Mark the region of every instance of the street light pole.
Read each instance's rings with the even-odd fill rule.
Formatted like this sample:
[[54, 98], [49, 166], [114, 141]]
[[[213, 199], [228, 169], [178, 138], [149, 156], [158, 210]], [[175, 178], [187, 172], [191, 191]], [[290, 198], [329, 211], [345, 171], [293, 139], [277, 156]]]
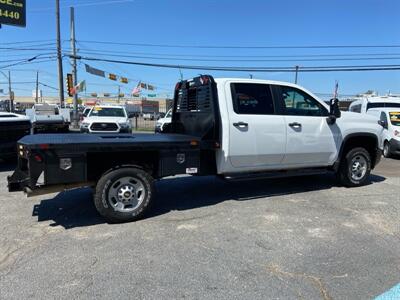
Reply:
[[[74, 87], [76, 87], [78, 83], [77, 74], [76, 51], [75, 27], [74, 7], [70, 7], [70, 20], [71, 42], [71, 46], [73, 58], [72, 59], [72, 65], [73, 83]], [[79, 128], [78, 123], [78, 93], [75, 89], [75, 92], [73, 96], [73, 127], [75, 128]]]
[[8, 76], [2, 71], [0, 69], [0, 73], [6, 78], [7, 78], [8, 82], [9, 95], [10, 105], [9, 111], [12, 112], [13, 112], [13, 102], [14, 102], [12, 90], [11, 85], [11, 73], [12, 72], [8, 71]]
[[298, 75], [299, 67], [297, 64], [295, 67], [295, 84], [297, 84], [298, 80]]
[[11, 74], [10, 69], [8, 73], [9, 90], [10, 106], [10, 112], [13, 112], [14, 110], [14, 99], [13, 99], [14, 97], [11, 86]]
[[36, 81], [35, 96], [35, 103], [38, 103], [38, 99], [39, 87], [39, 71], [37, 71], [36, 77]]
[[59, 0], [56, 0], [56, 22], [57, 42], [57, 50], [58, 68], [59, 88], [60, 106], [64, 108], [64, 91], [63, 72], [62, 56], [61, 47], [61, 39], [60, 18], [60, 7]]

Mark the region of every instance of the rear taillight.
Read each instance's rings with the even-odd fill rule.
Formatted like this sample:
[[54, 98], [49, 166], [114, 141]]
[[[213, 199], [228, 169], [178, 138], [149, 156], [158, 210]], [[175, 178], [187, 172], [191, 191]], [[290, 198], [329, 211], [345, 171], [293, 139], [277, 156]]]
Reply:
[[39, 148], [42, 150], [48, 150], [49, 148], [49, 144], [39, 144]]
[[208, 84], [209, 80], [209, 77], [207, 76], [201, 76], [200, 78], [200, 82], [203, 86], [204, 85]]
[[35, 155], [34, 156], [35, 161], [41, 163], [43, 160], [41, 156], [37, 154]]

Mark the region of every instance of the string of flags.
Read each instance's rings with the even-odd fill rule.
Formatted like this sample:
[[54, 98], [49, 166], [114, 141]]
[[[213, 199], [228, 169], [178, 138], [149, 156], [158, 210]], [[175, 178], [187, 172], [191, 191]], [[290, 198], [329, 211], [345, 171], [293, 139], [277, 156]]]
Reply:
[[[109, 80], [118, 81], [127, 85], [130, 81], [127, 77], [119, 76], [115, 74], [111, 73], [108, 73], [104, 71], [90, 66], [91, 65], [85, 64], [85, 69], [87, 73], [97, 76], [105, 78], [108, 78]], [[156, 88], [154, 85], [140, 81], [137, 85], [138, 86], [134, 87], [131, 93], [133, 97], [139, 97], [142, 90], [154, 91]], [[149, 94], [146, 96], [151, 97], [156, 97], [156, 94]]]

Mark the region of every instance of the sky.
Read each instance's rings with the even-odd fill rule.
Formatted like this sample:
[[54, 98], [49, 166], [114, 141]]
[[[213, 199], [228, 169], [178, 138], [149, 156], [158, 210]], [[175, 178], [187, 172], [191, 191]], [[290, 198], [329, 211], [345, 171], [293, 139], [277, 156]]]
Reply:
[[[75, 6], [76, 34], [78, 54], [87, 57], [102, 58], [151, 63], [188, 65], [238, 67], [299, 67], [357, 65], [400, 65], [400, 0], [333, 0], [329, 1], [313, 0], [282, 0], [278, 1], [256, 0], [237, 1], [233, 0], [203, 1], [179, 0], [61, 0], [61, 27], [63, 54], [69, 54], [70, 48], [69, 6]], [[57, 95], [57, 62], [38, 62], [8, 67], [7, 65], [41, 54], [42, 60], [53, 59], [55, 52], [55, 0], [27, 0], [27, 28], [4, 26], [0, 29], [0, 71], [11, 71], [15, 95], [30, 95], [35, 87], [36, 71], [39, 71], [39, 81], [49, 86], [40, 85], [44, 95]], [[120, 84], [122, 93], [129, 94], [139, 81], [154, 84], [157, 88], [155, 92], [143, 92], [143, 97], [148, 93], [171, 97], [174, 85], [181, 77], [190, 78], [199, 74], [210, 74], [216, 77], [249, 77], [294, 82], [294, 73], [279, 72], [268, 73], [229, 71], [231, 72], [160, 68], [80, 60], [78, 64], [78, 79], [87, 81], [87, 93], [116, 93]], [[392, 71], [299, 73], [298, 83], [315, 93], [332, 94], [336, 79], [339, 83], [339, 95], [350, 95], [374, 89], [381, 94], [389, 92], [400, 93], [400, 70]], [[84, 63], [102, 70], [129, 78], [129, 84], [121, 84], [86, 73]], [[392, 47], [360, 48], [261, 48], [275, 46], [324, 46], [329, 45], [371, 45]], [[71, 72], [71, 64], [66, 56], [63, 60], [64, 74]], [[0, 72], [0, 89], [7, 90], [6, 79]]]

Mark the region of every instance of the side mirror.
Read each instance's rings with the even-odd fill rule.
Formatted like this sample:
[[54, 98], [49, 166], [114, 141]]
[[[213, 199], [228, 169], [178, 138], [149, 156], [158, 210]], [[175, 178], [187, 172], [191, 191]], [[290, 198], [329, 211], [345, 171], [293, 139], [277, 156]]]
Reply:
[[336, 98], [332, 98], [330, 101], [330, 109], [329, 116], [327, 119], [328, 124], [331, 125], [335, 123], [337, 118], [340, 118], [341, 116], [341, 112], [339, 106], [339, 100]]
[[386, 121], [382, 120], [380, 120], [379, 119], [378, 124], [382, 126], [383, 128], [388, 129], [388, 125]]
[[330, 116], [336, 118], [340, 118], [341, 116], [341, 112], [339, 106], [339, 100], [336, 98], [332, 98], [330, 101]]

